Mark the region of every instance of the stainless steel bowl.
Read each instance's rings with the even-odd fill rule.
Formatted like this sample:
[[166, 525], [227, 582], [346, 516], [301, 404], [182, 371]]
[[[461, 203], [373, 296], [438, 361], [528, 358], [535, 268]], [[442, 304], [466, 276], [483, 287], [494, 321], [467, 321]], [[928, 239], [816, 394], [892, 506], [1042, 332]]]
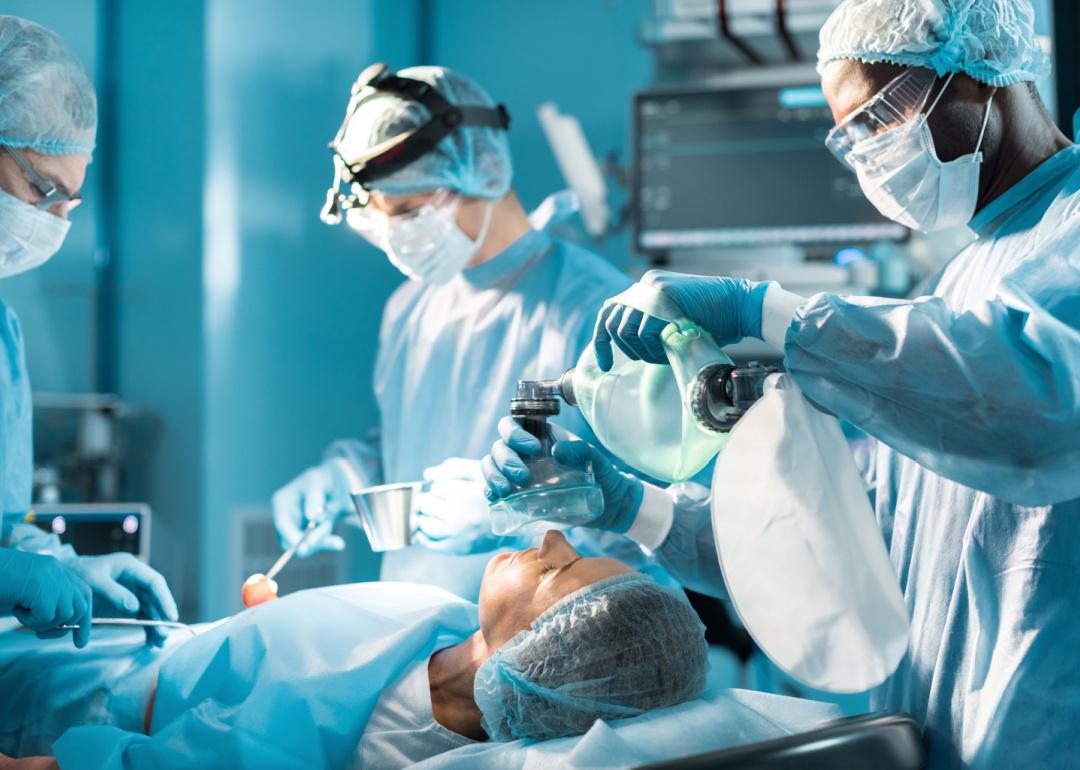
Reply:
[[373, 550], [379, 552], [401, 549], [411, 544], [411, 518], [415, 499], [422, 487], [422, 481], [387, 484], [366, 488], [351, 495], [363, 528]]

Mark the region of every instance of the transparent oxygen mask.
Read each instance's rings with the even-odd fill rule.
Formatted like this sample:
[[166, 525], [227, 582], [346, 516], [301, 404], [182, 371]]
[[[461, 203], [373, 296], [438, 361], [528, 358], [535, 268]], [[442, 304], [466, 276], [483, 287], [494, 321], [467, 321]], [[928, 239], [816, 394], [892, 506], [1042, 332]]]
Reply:
[[539, 533], [548, 529], [568, 528], [589, 523], [601, 514], [603, 507], [602, 493], [594, 478], [591, 467], [575, 468], [562, 465], [551, 454], [557, 440], [548, 419], [560, 413], [558, 382], [520, 381], [515, 399], [511, 399], [511, 414], [525, 430], [538, 439], [541, 447], [539, 453], [523, 459], [529, 470], [529, 482], [491, 506], [490, 512], [493, 532], [498, 535], [513, 533], [526, 534]]

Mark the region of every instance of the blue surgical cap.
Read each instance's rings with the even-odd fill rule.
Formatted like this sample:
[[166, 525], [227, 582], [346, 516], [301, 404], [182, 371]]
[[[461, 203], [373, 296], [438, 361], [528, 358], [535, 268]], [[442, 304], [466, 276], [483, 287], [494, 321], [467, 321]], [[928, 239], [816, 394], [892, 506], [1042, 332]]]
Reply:
[[[435, 148], [397, 172], [372, 183], [371, 188], [391, 195], [408, 195], [446, 188], [468, 196], [493, 200], [501, 198], [510, 190], [512, 167], [507, 131], [484, 127], [464, 127], [451, 132]], [[369, 87], [370, 97], [361, 101], [350, 121], [341, 144], [344, 155], [357, 156], [378, 144], [425, 124], [431, 115], [421, 104]], [[401, 70], [398, 75], [428, 83], [453, 105], [491, 107], [496, 106], [489, 95], [471, 79], [445, 68], [425, 66]]]
[[55, 33], [37, 24], [15, 16], [0, 16], [0, 144], [18, 148], [28, 148], [43, 154], [92, 156], [97, 124], [96, 98], [92, 84], [83, 67]]
[[869, 63], [884, 63], [932, 69], [940, 76], [960, 72], [989, 85], [1003, 87], [1019, 82], [1036, 80], [1048, 71], [1048, 62], [1034, 31], [1034, 11], [1029, 0], [844, 0], [834, 11], [821, 30], [818, 69], [820, 73], [829, 62], [843, 59]]
[[481, 725], [492, 740], [545, 739], [585, 733], [596, 719], [620, 719], [639, 715], [648, 710], [676, 705], [696, 697], [703, 691], [708, 663], [704, 629], [685, 597], [659, 585], [641, 573], [627, 573], [599, 581], [564, 597], [498, 650], [477, 671], [473, 694], [483, 716]]

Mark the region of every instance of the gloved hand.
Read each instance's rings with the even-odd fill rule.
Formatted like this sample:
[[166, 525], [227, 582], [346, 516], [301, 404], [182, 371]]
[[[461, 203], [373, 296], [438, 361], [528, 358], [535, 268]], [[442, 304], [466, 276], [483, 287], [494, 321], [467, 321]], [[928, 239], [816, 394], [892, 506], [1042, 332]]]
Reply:
[[462, 555], [491, 551], [501, 545], [503, 539], [492, 532], [487, 500], [484, 494], [484, 483], [479, 460], [451, 458], [424, 471], [424, 480], [430, 482], [430, 488], [419, 497], [412, 525], [414, 541], [430, 549], [441, 552]]
[[[622, 533], [631, 527], [640, 507], [644, 489], [641, 481], [634, 476], [619, 471], [604, 454], [589, 444], [556, 428], [557, 443], [552, 447], [552, 456], [559, 462], [569, 467], [584, 469], [591, 462], [594, 477], [602, 492], [604, 507], [600, 515], [584, 526]], [[493, 445], [491, 454], [482, 459], [481, 466], [486, 485], [485, 494], [489, 502], [495, 503], [529, 482], [529, 472], [524, 460], [537, 454], [541, 450], [540, 442], [523, 428], [511, 417], [503, 417], [498, 426], [501, 439]]]
[[0, 614], [13, 614], [18, 621], [36, 632], [39, 638], [57, 638], [69, 632], [58, 626], [73, 624], [80, 626], [72, 632], [75, 646], [80, 648], [86, 645], [90, 637], [93, 600], [91, 589], [78, 575], [53, 556], [36, 554], [8, 548], [0, 548]]
[[[707, 331], [719, 346], [732, 344], [747, 336], [761, 338], [763, 300], [769, 283], [730, 278], [690, 275], [652, 269], [639, 281], [657, 288], [681, 308], [686, 317]], [[661, 332], [669, 323], [618, 303], [603, 308], [598, 317], [594, 334], [594, 346], [597, 363], [603, 371], [609, 371], [613, 363], [612, 342], [629, 358], [655, 364], [667, 364], [668, 360], [661, 341]]]
[[[173, 621], [179, 620], [177, 606], [164, 577], [158, 572], [129, 553], [122, 552], [99, 556], [77, 556], [60, 560], [92, 589], [99, 616], [104, 617], [120, 616]], [[160, 628], [146, 627], [147, 643], [162, 647], [168, 634]]]
[[313, 533], [296, 552], [296, 556], [305, 557], [320, 551], [342, 551], [346, 545], [340, 536], [332, 534], [334, 524], [338, 517], [354, 511], [349, 481], [342, 467], [343, 460], [335, 457], [307, 470], [273, 495], [272, 502], [274, 524], [283, 548], [288, 548], [300, 539], [309, 522], [314, 521], [321, 522]]

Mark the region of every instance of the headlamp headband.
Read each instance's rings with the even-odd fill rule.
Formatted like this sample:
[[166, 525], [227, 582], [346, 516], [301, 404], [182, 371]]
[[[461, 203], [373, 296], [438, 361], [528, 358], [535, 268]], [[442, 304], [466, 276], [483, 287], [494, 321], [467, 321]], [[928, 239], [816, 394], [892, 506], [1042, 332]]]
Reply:
[[[336, 159], [334, 185], [329, 189], [321, 217], [326, 223], [335, 224], [341, 222], [341, 210], [367, 204], [356, 195], [344, 195], [339, 190], [341, 183], [356, 184], [365, 190], [370, 190], [372, 183], [391, 175], [432, 151], [448, 135], [459, 128], [478, 127], [507, 130], [510, 123], [510, 116], [505, 106], [457, 106], [452, 104], [434, 87], [423, 81], [394, 74], [385, 64], [379, 63], [370, 66], [363, 71], [352, 88], [352, 95], [343, 121], [329, 147]], [[345, 157], [340, 150], [351, 119], [362, 102], [371, 97], [371, 90], [393, 94], [403, 99], [418, 103], [426, 109], [430, 117], [424, 124], [383, 141], [356, 157]]]

